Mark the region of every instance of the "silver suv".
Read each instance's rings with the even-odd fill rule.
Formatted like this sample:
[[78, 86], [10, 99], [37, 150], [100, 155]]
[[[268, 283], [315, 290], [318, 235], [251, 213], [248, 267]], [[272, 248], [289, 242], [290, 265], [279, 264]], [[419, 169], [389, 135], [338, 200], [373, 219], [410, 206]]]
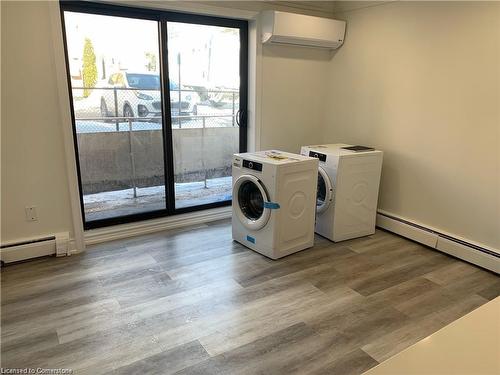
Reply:
[[[162, 111], [161, 106], [160, 76], [153, 73], [119, 72], [111, 75], [107, 83], [108, 87], [113, 89], [102, 90], [100, 105], [101, 117], [107, 117], [111, 116], [136, 118], [137, 117], [152, 118], [158, 120], [161, 116]], [[199, 97], [197, 93], [191, 90], [187, 90], [179, 87], [175, 82], [170, 82], [170, 99], [172, 116], [179, 115], [196, 115], [199, 101]], [[179, 102], [179, 92], [181, 100]]]

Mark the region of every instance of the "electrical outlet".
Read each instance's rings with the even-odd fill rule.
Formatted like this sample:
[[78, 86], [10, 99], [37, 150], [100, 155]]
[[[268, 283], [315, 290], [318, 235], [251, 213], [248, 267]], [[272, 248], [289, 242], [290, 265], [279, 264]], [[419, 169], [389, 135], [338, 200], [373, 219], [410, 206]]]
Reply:
[[26, 222], [27, 221], [37, 221], [38, 219], [37, 215], [36, 206], [32, 206], [28, 207], [25, 207]]

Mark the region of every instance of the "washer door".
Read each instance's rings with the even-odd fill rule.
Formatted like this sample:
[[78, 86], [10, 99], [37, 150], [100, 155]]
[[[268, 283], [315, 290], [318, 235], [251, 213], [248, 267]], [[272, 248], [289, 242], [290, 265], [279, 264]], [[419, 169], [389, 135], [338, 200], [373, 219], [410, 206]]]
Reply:
[[233, 195], [236, 199], [233, 200], [236, 214], [240, 222], [247, 228], [253, 230], [258, 230], [264, 227], [268, 222], [271, 213], [269, 208], [264, 207], [264, 203], [269, 201], [267, 194], [260, 180], [254, 176], [248, 175], [241, 175], [235, 182], [233, 186]]
[[328, 208], [333, 196], [333, 190], [332, 185], [330, 179], [328, 175], [322, 167], [319, 167], [318, 174], [317, 192], [316, 203], [316, 212], [319, 213], [323, 212]]

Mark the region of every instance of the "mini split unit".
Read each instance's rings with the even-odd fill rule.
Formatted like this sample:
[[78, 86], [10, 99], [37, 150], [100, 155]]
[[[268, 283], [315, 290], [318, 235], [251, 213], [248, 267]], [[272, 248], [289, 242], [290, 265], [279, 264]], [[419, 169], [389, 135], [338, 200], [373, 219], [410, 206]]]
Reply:
[[335, 49], [343, 45], [346, 22], [337, 20], [276, 11], [263, 11], [261, 15], [262, 27], [262, 43], [282, 44], [330, 49]]

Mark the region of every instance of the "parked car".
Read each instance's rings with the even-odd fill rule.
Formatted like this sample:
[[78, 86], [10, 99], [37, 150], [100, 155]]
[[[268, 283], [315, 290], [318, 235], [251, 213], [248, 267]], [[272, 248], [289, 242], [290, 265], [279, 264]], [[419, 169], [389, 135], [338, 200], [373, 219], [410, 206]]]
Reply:
[[[170, 103], [171, 111], [172, 115], [198, 115], [198, 106], [200, 102], [200, 98], [197, 92], [193, 90], [188, 90], [185, 88], [179, 88], [179, 86], [176, 82], [170, 81]], [[181, 100], [179, 101], [179, 91]], [[179, 103], [180, 105], [180, 112], [179, 109]]]
[[[140, 117], [157, 119], [161, 118], [162, 111], [161, 102], [161, 84], [160, 75], [149, 73], [130, 72], [118, 72], [111, 75], [106, 85], [117, 90], [102, 90], [100, 105], [101, 117], [108, 117], [113, 116], [122, 117]], [[199, 97], [195, 92], [179, 90], [178, 85], [174, 82], [170, 82], [170, 98], [172, 115], [196, 115], [199, 101]], [[181, 110], [179, 113], [179, 91], [180, 93], [180, 106]]]
[[214, 88], [208, 92], [208, 101], [212, 107], [221, 108], [230, 108], [234, 105], [238, 106], [239, 100], [239, 92], [233, 89], [221, 88]]

